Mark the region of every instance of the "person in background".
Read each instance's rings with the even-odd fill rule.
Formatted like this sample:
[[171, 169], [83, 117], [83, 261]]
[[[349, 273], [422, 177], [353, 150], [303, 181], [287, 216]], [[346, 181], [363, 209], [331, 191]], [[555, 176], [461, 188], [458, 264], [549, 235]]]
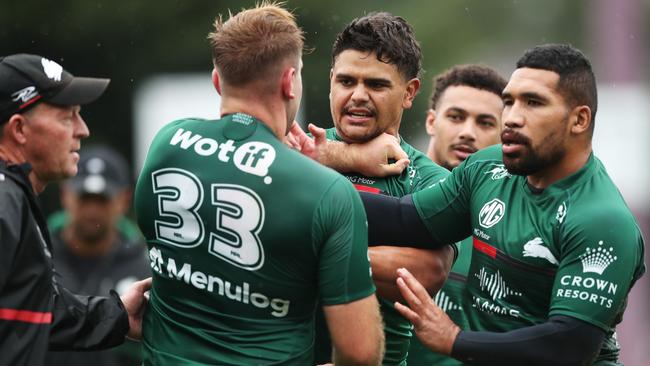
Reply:
[[[61, 189], [61, 200], [63, 211], [54, 214], [48, 220], [54, 251], [57, 255], [53, 257], [55, 268], [60, 275], [59, 281], [70, 290], [78, 294], [108, 296], [112, 288], [119, 294], [123, 294], [133, 282], [152, 276], [146, 254], [145, 245], [137, 226], [125, 216], [130, 208], [132, 193], [132, 183], [127, 162], [115, 151], [108, 147], [99, 145], [81, 149], [77, 176], [63, 182]], [[90, 364], [97, 366], [141, 365], [139, 342], [128, 341], [116, 349], [92, 352], [49, 352], [46, 359], [46, 365], [84, 366]]]
[[[483, 65], [458, 65], [447, 70], [433, 78], [434, 86], [426, 118], [426, 131], [430, 138], [426, 155], [437, 164], [451, 170], [457, 166], [473, 153], [486, 147], [499, 143], [501, 128], [501, 115], [503, 108], [501, 93], [507, 81], [494, 70]], [[465, 288], [472, 252], [472, 240], [469, 236], [458, 245], [458, 257], [452, 267], [446, 282], [434, 298], [436, 303], [461, 329], [469, 329], [466, 313], [472, 311], [472, 303], [465, 298]], [[431, 351], [422, 345], [417, 336], [411, 342], [407, 361], [409, 365], [463, 365], [460, 361]], [[402, 250], [415, 250], [407, 247]]]
[[92, 350], [109, 348], [123, 343], [126, 336], [140, 338], [142, 314], [146, 300], [144, 294], [150, 286], [150, 279], [134, 283], [121, 298], [114, 292], [108, 297], [75, 295], [57, 282], [52, 262], [52, 245], [45, 219], [37, 202], [37, 197], [47, 185], [76, 175], [81, 141], [89, 135], [88, 127], [80, 114], [81, 106], [99, 98], [108, 85], [109, 79], [75, 77], [54, 61], [34, 54], [15, 54], [0, 58], [0, 201], [2, 205], [0, 212], [0, 322], [0, 365], [43, 365], [47, 350]]

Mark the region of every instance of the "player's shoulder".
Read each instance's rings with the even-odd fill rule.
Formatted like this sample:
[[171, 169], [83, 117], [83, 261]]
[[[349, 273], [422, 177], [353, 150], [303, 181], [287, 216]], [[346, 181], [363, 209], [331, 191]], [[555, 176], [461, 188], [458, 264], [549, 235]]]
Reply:
[[637, 226], [635, 217], [615, 184], [598, 158], [592, 155], [588, 175], [578, 184], [576, 184], [568, 190], [568, 198], [570, 202], [569, 210], [573, 209], [576, 214], [572, 215], [573, 219], [582, 222], [606, 222], [612, 224]]
[[457, 174], [461, 174], [471, 178], [471, 181], [487, 183], [497, 181], [501, 181], [506, 178], [512, 178], [512, 176], [508, 171], [503, 162], [501, 144], [497, 144], [482, 149], [472, 154], [457, 167], [452, 170]]
[[484, 165], [503, 164], [502, 144], [499, 144], [489, 146], [478, 151], [469, 156], [467, 160], [468, 165]]

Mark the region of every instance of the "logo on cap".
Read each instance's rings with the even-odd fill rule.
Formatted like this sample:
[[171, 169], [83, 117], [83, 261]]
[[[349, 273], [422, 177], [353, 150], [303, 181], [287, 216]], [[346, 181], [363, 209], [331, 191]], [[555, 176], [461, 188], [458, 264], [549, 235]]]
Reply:
[[41, 61], [44, 71], [47, 77], [55, 81], [61, 81], [61, 79], [63, 68], [57, 63], [48, 59], [42, 58]]
[[38, 91], [37, 93], [35, 86], [30, 86], [25, 88], [24, 88], [12, 94], [13, 101], [16, 102], [20, 101], [20, 102], [24, 103], [30, 100], [38, 95]]

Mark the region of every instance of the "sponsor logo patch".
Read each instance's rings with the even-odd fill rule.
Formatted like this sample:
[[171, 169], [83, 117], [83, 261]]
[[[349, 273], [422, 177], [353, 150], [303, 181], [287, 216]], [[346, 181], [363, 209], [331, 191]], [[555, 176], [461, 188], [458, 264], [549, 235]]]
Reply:
[[507, 170], [503, 164], [496, 164], [494, 168], [485, 172], [484, 174], [491, 174], [491, 179], [493, 180], [497, 180], [511, 177], [511, 175]]
[[481, 209], [479, 213], [479, 225], [485, 228], [489, 228], [495, 225], [502, 219], [505, 214], [505, 204], [500, 200], [495, 198], [486, 203]]
[[557, 265], [559, 264], [558, 260], [555, 257], [547, 247], [543, 245], [543, 240], [539, 237], [537, 237], [524, 244], [523, 251], [523, 256], [526, 257], [542, 258], [547, 260], [551, 263]]
[[610, 264], [617, 260], [617, 256], [613, 255], [613, 246], [606, 249], [602, 247], [604, 241], [600, 240], [597, 248], [587, 248], [585, 252], [578, 257], [581, 259], [583, 269], [583, 273], [591, 272], [601, 275], [607, 268]]
[[217, 159], [225, 163], [232, 161], [236, 168], [246, 173], [262, 177], [265, 184], [271, 184], [272, 177], [268, 176], [268, 172], [276, 157], [276, 152], [272, 145], [259, 141], [250, 141], [238, 147], [234, 146], [234, 140], [230, 140], [220, 143], [211, 138], [204, 137], [191, 131], [179, 128], [170, 140], [170, 145], [178, 147], [185, 150], [192, 148], [195, 153], [201, 156], [211, 156], [216, 155]]
[[562, 203], [558, 208], [556, 216], [556, 219], [560, 224], [564, 222], [563, 221], [566, 215], [567, 211], [566, 203], [564, 202], [562, 202]]

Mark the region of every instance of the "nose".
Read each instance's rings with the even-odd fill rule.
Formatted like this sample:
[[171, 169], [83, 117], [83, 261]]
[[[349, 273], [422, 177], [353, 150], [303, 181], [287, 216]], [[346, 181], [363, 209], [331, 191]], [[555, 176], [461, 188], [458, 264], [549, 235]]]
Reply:
[[503, 110], [502, 116], [502, 120], [505, 127], [511, 128], [522, 127], [525, 122], [525, 118], [524, 111], [521, 107], [519, 102], [516, 101], [510, 105], [505, 106]]
[[369, 100], [369, 96], [366, 89], [365, 85], [362, 83], [358, 83], [354, 89], [351, 98], [352, 101], [356, 103], [359, 102], [364, 102]]
[[461, 126], [461, 131], [460, 129], [459, 137], [460, 139], [474, 141], [476, 138], [476, 132], [475, 130], [477, 121], [473, 118], [469, 118], [465, 120]]
[[81, 139], [86, 138], [88, 137], [90, 133], [88, 128], [83, 118], [79, 115], [78, 115], [76, 119], [75, 129], [74, 133], [77, 138]]

